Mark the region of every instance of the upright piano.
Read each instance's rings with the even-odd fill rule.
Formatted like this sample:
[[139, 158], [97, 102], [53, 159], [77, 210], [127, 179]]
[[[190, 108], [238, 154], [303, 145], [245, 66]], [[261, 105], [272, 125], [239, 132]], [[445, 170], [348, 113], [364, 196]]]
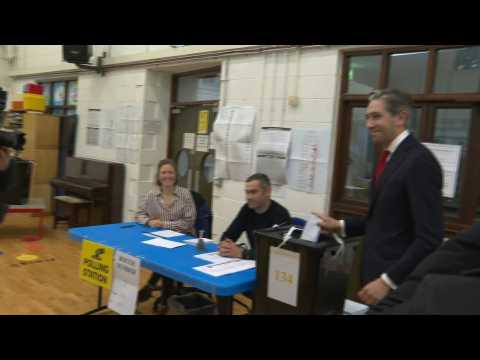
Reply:
[[125, 181], [125, 165], [118, 163], [74, 157], [66, 157], [65, 176], [53, 179], [50, 184], [53, 188], [54, 195], [58, 189], [66, 195], [74, 196], [91, 201], [93, 207], [99, 215], [95, 221], [95, 224], [102, 224], [122, 222], [124, 189]]

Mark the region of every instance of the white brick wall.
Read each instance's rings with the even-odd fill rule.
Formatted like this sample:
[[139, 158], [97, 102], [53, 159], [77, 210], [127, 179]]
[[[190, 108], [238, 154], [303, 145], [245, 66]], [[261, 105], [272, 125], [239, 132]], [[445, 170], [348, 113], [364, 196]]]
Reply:
[[[313, 49], [230, 58], [224, 61], [222, 75], [222, 97], [221, 101], [223, 105], [251, 105], [257, 108], [257, 134], [261, 126], [285, 126], [295, 128], [315, 128], [332, 127], [331, 143], [324, 145], [330, 150], [329, 163], [327, 174], [327, 184], [331, 183], [331, 173], [333, 158], [333, 148], [336, 97], [339, 74], [339, 58], [338, 49], [324, 48], [326, 49]], [[214, 238], [218, 238], [229, 224], [244, 203], [244, 183], [225, 180], [222, 187], [214, 186], [213, 208], [214, 216]], [[273, 198], [288, 208], [293, 216], [305, 217], [312, 211], [328, 211], [328, 194], [308, 194], [289, 189], [285, 186], [275, 190]], [[289, 107], [288, 96], [299, 96], [299, 107]]]

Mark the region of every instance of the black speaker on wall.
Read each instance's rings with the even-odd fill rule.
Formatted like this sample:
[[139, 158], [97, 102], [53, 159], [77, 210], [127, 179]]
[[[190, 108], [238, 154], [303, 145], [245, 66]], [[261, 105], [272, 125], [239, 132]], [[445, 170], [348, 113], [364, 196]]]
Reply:
[[90, 59], [92, 56], [92, 45], [63, 45], [63, 60], [69, 63], [80, 64], [88, 64]]

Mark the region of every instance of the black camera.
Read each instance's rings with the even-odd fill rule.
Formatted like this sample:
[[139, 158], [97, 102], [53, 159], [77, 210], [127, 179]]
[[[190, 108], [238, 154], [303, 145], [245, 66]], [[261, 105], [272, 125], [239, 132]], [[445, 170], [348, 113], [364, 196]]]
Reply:
[[[13, 149], [18, 152], [22, 151], [25, 144], [25, 134], [17, 130], [0, 129], [0, 147], [4, 147]], [[0, 112], [3, 112], [5, 109], [7, 101], [7, 92], [0, 87]]]

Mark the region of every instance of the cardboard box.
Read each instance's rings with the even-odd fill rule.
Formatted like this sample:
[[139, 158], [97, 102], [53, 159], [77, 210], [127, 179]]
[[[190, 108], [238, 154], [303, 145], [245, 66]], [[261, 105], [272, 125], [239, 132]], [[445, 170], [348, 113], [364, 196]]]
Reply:
[[24, 148], [26, 152], [32, 151], [38, 149], [56, 149], [59, 147], [60, 119], [57, 117], [45, 114], [25, 113], [23, 117], [23, 127], [22, 131], [26, 133], [26, 143]]
[[48, 184], [53, 178], [57, 177], [58, 171], [58, 158], [59, 154], [58, 150], [36, 150], [32, 151], [24, 151], [21, 156], [23, 159], [32, 161], [33, 163], [32, 176], [31, 183], [36, 184]]

